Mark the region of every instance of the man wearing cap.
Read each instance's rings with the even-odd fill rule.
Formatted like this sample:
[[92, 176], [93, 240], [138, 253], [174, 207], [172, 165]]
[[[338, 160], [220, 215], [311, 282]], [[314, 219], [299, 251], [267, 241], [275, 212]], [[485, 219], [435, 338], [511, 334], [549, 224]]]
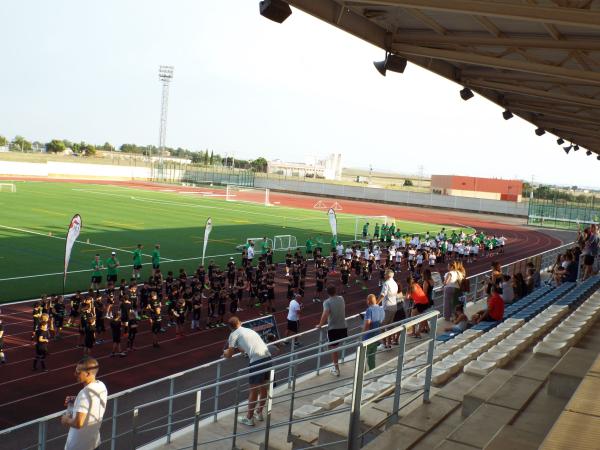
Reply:
[[116, 256], [116, 252], [113, 251], [111, 254], [111, 257], [106, 260], [105, 265], [107, 269], [107, 287], [114, 286], [117, 281], [118, 277], [118, 268], [120, 264]]
[[65, 450], [91, 450], [98, 449], [101, 443], [100, 434], [100, 428], [107, 404], [107, 389], [104, 383], [96, 379], [99, 368], [99, 364], [97, 360], [91, 357], [85, 357], [76, 364], [75, 375], [78, 382], [83, 384], [83, 388], [76, 397], [69, 396], [65, 400], [65, 406], [68, 406], [68, 412], [61, 417], [61, 423], [69, 429]]

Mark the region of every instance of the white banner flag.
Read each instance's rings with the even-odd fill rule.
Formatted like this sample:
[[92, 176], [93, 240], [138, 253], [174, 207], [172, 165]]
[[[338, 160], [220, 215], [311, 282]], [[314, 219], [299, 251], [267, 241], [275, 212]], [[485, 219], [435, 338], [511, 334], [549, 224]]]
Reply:
[[337, 237], [337, 220], [335, 210], [331, 207], [328, 212], [329, 221], [333, 237]]
[[82, 225], [82, 221], [80, 215], [76, 213], [73, 217], [70, 223], [66, 238], [66, 243], [64, 261], [64, 269], [63, 288], [66, 281], [67, 273], [72, 249], [74, 244], [78, 238], [81, 230]]
[[204, 241], [202, 257], [202, 265], [204, 265], [205, 254], [207, 246], [210, 233], [212, 230], [212, 219], [209, 217], [207, 221], [205, 226]]

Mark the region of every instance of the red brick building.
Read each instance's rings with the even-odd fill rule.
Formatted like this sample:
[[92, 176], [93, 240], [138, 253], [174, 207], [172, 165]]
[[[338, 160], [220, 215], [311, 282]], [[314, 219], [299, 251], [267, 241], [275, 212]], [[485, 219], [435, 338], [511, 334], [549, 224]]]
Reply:
[[432, 175], [431, 180], [431, 189], [441, 194], [448, 195], [489, 199], [513, 201], [520, 202], [522, 198], [523, 182], [519, 180], [510, 180], [449, 175]]

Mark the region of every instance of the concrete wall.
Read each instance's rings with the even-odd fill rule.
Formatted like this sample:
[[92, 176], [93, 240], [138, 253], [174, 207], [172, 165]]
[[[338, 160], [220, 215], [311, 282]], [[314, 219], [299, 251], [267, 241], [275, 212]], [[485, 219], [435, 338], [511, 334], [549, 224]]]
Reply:
[[518, 216], [528, 216], [528, 204], [505, 201], [471, 198], [403, 191], [381, 189], [357, 186], [349, 186], [312, 182], [307, 182], [299, 180], [281, 180], [258, 177], [255, 180], [255, 187], [267, 188], [275, 190], [309, 194], [328, 197], [333, 197], [375, 201], [418, 206], [453, 209], [476, 212], [480, 212]]
[[143, 180], [147, 180], [151, 178], [151, 170], [147, 167], [109, 165], [59, 162], [53, 161], [49, 161], [45, 163], [32, 163], [8, 161], [0, 161], [0, 175], [26, 176], [60, 178], [87, 179], [99, 179], [130, 180], [134, 179]]

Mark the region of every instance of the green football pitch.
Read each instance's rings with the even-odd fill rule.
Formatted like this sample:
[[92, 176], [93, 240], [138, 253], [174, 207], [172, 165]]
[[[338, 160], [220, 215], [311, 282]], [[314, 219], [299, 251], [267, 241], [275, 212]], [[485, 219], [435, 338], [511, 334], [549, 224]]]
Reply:
[[[48, 182], [15, 182], [16, 193], [3, 189], [0, 196], [0, 302], [36, 298], [43, 293], [62, 293], [62, 277], [66, 231], [72, 217], [77, 213], [82, 216], [82, 231], [73, 248], [65, 292], [88, 288], [92, 261], [96, 252], [106, 261], [112, 250], [116, 251], [120, 263], [119, 278], [131, 278], [132, 253], [138, 242], [144, 246], [144, 264], [142, 278], [147, 278], [150, 273], [150, 255], [156, 242], [161, 244], [161, 269], [166, 276], [167, 270], [176, 273], [181, 267], [192, 273], [200, 263], [205, 224], [208, 217], [212, 218], [213, 227], [207, 250], [205, 263], [212, 259], [222, 264], [232, 255], [238, 260], [238, 246], [250, 238], [290, 235], [295, 237], [299, 246], [303, 246], [308, 238], [320, 236], [327, 244], [332, 237], [326, 211], [225, 201], [222, 197], [207, 197], [110, 185]], [[338, 213], [338, 236], [344, 240], [353, 240], [358, 216]], [[438, 230], [443, 226], [450, 230], [456, 227], [439, 224], [404, 222], [396, 219], [396, 225], [404, 234]], [[276, 260], [280, 261], [284, 253], [276, 252]], [[367, 204], [364, 215], [369, 216]]]

